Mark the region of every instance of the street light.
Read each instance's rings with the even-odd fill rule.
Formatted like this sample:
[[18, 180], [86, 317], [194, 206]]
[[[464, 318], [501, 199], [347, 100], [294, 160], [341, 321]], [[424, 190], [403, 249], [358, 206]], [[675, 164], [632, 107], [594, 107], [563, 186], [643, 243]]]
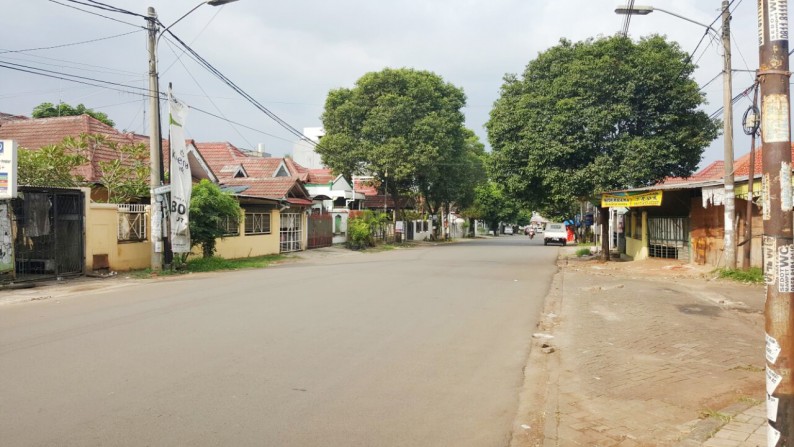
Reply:
[[[735, 202], [733, 156], [733, 127], [731, 57], [730, 34], [730, 14], [727, 0], [722, 0], [722, 41], [724, 52], [723, 60], [724, 64], [723, 71], [724, 129], [723, 133], [724, 143], [724, 205], [725, 209], [724, 218], [724, 254], [726, 262], [726, 268], [732, 269], [736, 268], [736, 243], [734, 231], [735, 209]], [[636, 6], [632, 7], [617, 7], [614, 11], [618, 14], [628, 14], [647, 15], [654, 11], [659, 11], [698, 25], [717, 35], [716, 31], [710, 26], [660, 8], [649, 6]]]
[[652, 6], [644, 6], [636, 5], [631, 8], [624, 6], [615, 8], [615, 13], [623, 15], [647, 15], [655, 11], [662, 12], [701, 26], [706, 28], [716, 35], [716, 31], [710, 26], [686, 17], [664, 9]]
[[163, 174], [162, 169], [162, 143], [160, 127], [159, 86], [159, 77], [157, 67], [157, 47], [160, 37], [170, 28], [203, 5], [221, 6], [238, 0], [207, 0], [200, 3], [170, 25], [158, 33], [158, 21], [154, 7], [148, 7], [147, 27], [148, 32], [149, 72], [150, 146], [150, 197], [152, 246], [151, 251], [151, 269], [156, 272], [162, 269], [163, 254], [164, 249], [162, 235], [162, 208], [158, 202], [155, 190], [161, 186]]

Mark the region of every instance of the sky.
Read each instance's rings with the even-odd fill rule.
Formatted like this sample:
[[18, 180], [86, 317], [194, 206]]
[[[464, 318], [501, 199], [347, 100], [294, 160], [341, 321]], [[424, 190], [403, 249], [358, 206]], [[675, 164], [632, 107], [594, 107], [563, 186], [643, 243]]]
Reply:
[[[213, 66], [292, 128], [318, 127], [328, 91], [352, 87], [363, 74], [388, 68], [411, 68], [431, 71], [466, 92], [465, 124], [487, 145], [486, 121], [506, 74], [521, 73], [529, 62], [564, 38], [577, 41], [620, 33], [625, 19], [613, 11], [625, 0], [403, 0], [398, 2], [378, 0], [293, 0], [286, 2], [241, 0], [222, 6], [202, 5], [169, 29]], [[0, 64], [25, 70], [44, 69], [55, 75], [66, 73], [118, 85], [111, 90], [0, 67], [0, 112], [29, 116], [34, 107], [43, 102], [79, 104], [107, 114], [119, 129], [148, 135], [148, 102], [142, 94], [148, 86], [147, 34], [143, 17], [101, 10], [69, 0], [0, 0], [0, 10], [4, 11], [3, 36], [0, 40]], [[242, 149], [255, 149], [261, 142], [272, 156], [290, 155], [297, 138], [186, 55], [165, 35], [158, 44], [160, 83], [163, 92], [171, 82], [175, 96], [192, 107], [185, 126], [186, 136], [203, 142], [227, 141]], [[705, 28], [657, 10], [646, 16], [632, 16], [628, 33], [634, 40], [652, 34], [666, 35], [699, 64], [694, 76], [708, 100], [703, 109], [709, 115], [723, 107], [722, 42], [707, 38], [697, 47]], [[731, 29], [733, 70], [754, 71], [758, 65], [756, 0], [733, 0]], [[99, 0], [134, 13], [146, 16], [148, 7], [154, 7], [161, 22], [169, 26], [201, 2], [194, 0]], [[635, 5], [651, 5], [708, 25], [720, 16], [720, 0], [638, 0]], [[741, 117], [752, 100], [742, 97], [734, 107], [734, 151], [737, 157], [749, 152], [750, 140], [741, 129]], [[725, 157], [722, 136], [705, 149], [700, 167]], [[739, 94], [753, 83], [754, 73], [734, 72], [733, 95]], [[713, 26], [720, 30], [720, 19]]]

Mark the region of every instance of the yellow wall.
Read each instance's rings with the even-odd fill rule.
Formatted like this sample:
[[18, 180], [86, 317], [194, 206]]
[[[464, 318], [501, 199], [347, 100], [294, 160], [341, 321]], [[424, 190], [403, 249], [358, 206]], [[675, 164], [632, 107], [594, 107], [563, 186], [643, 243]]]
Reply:
[[[85, 238], [86, 256], [86, 272], [93, 271], [93, 255], [107, 254], [111, 271], [122, 271], [149, 268], [151, 260], [151, 242], [117, 242], [117, 235], [118, 221], [117, 204], [93, 203], [88, 202], [88, 195], [86, 195], [86, 234]], [[149, 218], [147, 213], [147, 222]]]
[[[278, 254], [280, 249], [280, 242], [279, 223], [280, 217], [278, 209], [270, 210], [271, 216], [271, 233], [262, 235], [245, 235], [245, 219], [240, 219], [239, 235], [226, 237], [217, 239], [216, 244], [216, 251], [215, 255], [227, 259], [232, 259], [266, 255], [273, 254]], [[192, 254], [196, 256], [202, 256], [201, 246], [197, 246], [193, 248]]]
[[641, 260], [649, 257], [648, 250], [647, 216], [647, 212], [643, 211], [641, 215], [642, 229], [641, 233], [642, 237], [640, 240], [629, 236], [634, 236], [634, 217], [632, 217], [632, 227], [630, 232], [625, 232], [626, 236], [626, 255], [630, 257], [634, 260]]
[[[83, 191], [86, 196], [86, 271], [93, 271], [93, 255], [107, 255], [111, 271], [122, 271], [149, 268], [151, 260], [151, 242], [117, 242], [118, 215], [117, 205], [104, 203], [90, 203], [90, 192], [87, 188]], [[245, 223], [244, 219], [240, 219], [240, 235], [217, 239], [215, 255], [228, 259], [232, 259], [273, 254], [278, 254], [280, 250], [280, 212], [274, 208], [271, 212], [271, 233], [263, 235], [245, 235], [244, 227]], [[307, 217], [306, 213], [302, 213], [303, 241], [303, 250], [308, 245]], [[202, 256], [200, 245], [193, 248], [192, 255]], [[147, 211], [147, 223], [151, 221]]]

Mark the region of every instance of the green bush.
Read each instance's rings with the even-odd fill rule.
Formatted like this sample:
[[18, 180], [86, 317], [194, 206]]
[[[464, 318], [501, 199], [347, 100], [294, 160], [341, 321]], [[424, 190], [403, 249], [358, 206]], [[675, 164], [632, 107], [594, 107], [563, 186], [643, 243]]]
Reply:
[[375, 240], [373, 235], [377, 232], [382, 232], [383, 228], [390, 220], [389, 216], [383, 212], [374, 212], [369, 209], [360, 214], [349, 219], [348, 224], [348, 236], [347, 247], [355, 250], [368, 248], [375, 245]]
[[589, 248], [579, 248], [575, 253], [577, 257], [580, 257], [587, 256], [591, 255], [591, 252]]
[[370, 230], [370, 225], [362, 218], [352, 218], [348, 220], [348, 233], [347, 244], [348, 248], [356, 250], [367, 248], [373, 245], [373, 239]]

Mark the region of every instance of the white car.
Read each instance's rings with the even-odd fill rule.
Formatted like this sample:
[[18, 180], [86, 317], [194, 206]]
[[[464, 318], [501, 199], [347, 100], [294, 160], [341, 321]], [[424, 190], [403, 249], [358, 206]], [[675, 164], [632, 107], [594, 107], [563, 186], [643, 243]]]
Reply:
[[549, 223], [546, 227], [544, 235], [544, 245], [548, 245], [550, 243], [559, 243], [564, 246], [567, 244], [567, 232], [564, 223]]
[[504, 229], [504, 234], [509, 235], [513, 235], [513, 227], [511, 226], [506, 226]]

